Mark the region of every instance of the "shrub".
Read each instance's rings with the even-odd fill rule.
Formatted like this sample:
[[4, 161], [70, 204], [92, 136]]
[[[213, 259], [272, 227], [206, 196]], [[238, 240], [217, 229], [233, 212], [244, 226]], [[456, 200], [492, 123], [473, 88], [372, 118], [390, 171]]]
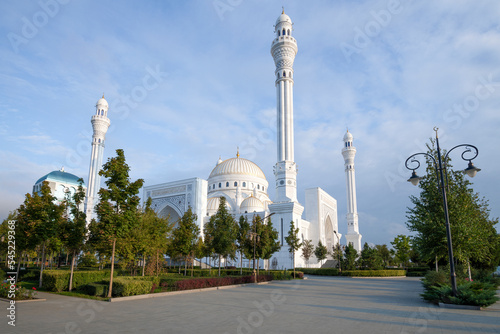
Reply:
[[340, 271], [336, 268], [302, 268], [300, 269], [304, 274], [313, 275], [332, 276], [338, 276]]
[[[198, 289], [221, 286], [233, 285], [237, 284], [241, 284], [254, 283], [254, 278], [253, 275], [247, 276], [229, 277], [231, 276], [208, 278], [202, 278], [192, 279], [180, 280], [174, 283], [175, 290], [179, 291], [184, 290]], [[257, 282], [263, 282], [270, 281], [273, 279], [272, 275], [257, 275]]]
[[446, 273], [443, 271], [429, 271], [422, 280], [424, 288], [428, 289], [433, 286], [439, 286], [437, 287], [450, 283], [450, 276]]
[[452, 297], [452, 289], [450, 285], [442, 285], [438, 283], [437, 285], [429, 285], [421, 295], [423, 299], [435, 303], [441, 302], [445, 303], [463, 305], [469, 305], [485, 307], [494, 304], [499, 298], [495, 296], [496, 294], [496, 286], [491, 284], [480, 282], [468, 282], [457, 285], [457, 295]]
[[[113, 297], [128, 296], [144, 294], [147, 294], [151, 292], [154, 283], [150, 280], [142, 279], [137, 279], [134, 277], [118, 277], [114, 278], [113, 277], [112, 294]], [[102, 280], [102, 284], [105, 284], [109, 286], [109, 279]]]
[[[66, 270], [44, 270], [43, 275], [43, 288], [44, 288], [50, 291], [60, 292], [69, 289], [69, 284], [70, 272]], [[77, 290], [79, 287], [87, 284], [92, 283], [98, 282], [104, 279], [109, 277], [110, 272], [101, 270], [102, 271], [74, 271], [73, 278], [73, 282], [72, 287]]]
[[386, 277], [401, 276], [405, 276], [407, 271], [403, 270], [351, 270], [349, 271], [342, 271], [341, 275], [343, 276], [356, 277]]
[[90, 283], [80, 287], [79, 290], [80, 291], [85, 294], [92, 296], [100, 296], [102, 297], [107, 296], [109, 285], [97, 283]]

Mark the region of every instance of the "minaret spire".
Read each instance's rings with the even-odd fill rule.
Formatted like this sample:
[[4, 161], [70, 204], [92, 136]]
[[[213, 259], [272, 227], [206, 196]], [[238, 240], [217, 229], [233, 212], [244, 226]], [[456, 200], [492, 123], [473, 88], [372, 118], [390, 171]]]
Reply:
[[354, 158], [356, 153], [356, 149], [353, 145], [353, 137], [348, 129], [343, 139], [344, 145], [342, 152], [345, 164], [346, 182], [347, 204], [347, 231], [346, 238], [347, 244], [352, 243], [355, 249], [359, 252], [361, 251], [361, 234], [359, 234], [357, 204], [355, 179]]
[[275, 82], [277, 98], [277, 161], [274, 172], [276, 178], [277, 202], [297, 202], [296, 180], [297, 168], [294, 159], [293, 106], [293, 62], [298, 50], [296, 41], [292, 36], [293, 24], [289, 16], [285, 14], [283, 9], [282, 13], [278, 18], [275, 25], [275, 38], [272, 43], [271, 52], [276, 66], [275, 73], [276, 80]]
[[95, 217], [94, 207], [98, 199], [98, 192], [100, 188], [100, 179], [99, 172], [102, 166], [102, 162], [104, 150], [105, 136], [111, 122], [107, 116], [108, 109], [109, 107], [107, 102], [104, 98], [104, 92], [103, 97], [96, 102], [96, 114], [92, 116], [91, 121], [93, 129], [92, 148], [90, 161], [88, 182], [85, 205], [85, 210], [87, 221], [87, 225], [90, 223], [91, 219]]

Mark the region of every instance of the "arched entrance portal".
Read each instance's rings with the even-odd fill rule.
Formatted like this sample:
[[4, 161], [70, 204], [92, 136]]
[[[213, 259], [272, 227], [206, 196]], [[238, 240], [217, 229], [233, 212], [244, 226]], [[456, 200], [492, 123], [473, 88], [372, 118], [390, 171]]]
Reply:
[[172, 207], [168, 205], [167, 205], [160, 211], [159, 216], [165, 218], [165, 217], [169, 217], [169, 222], [175, 222], [175, 226], [173, 227], [176, 227], [178, 221], [181, 217], [177, 211]]
[[325, 221], [325, 235], [326, 245], [328, 252], [332, 252], [334, 244], [334, 234], [333, 225], [330, 216], [327, 216], [326, 220]]

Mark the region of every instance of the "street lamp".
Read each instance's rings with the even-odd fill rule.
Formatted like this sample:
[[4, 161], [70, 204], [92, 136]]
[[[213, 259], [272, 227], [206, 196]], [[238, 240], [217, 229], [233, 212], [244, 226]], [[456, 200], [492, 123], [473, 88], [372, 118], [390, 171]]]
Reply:
[[[442, 160], [438, 136], [438, 128], [434, 126], [434, 130], [436, 133], [436, 140], [438, 161], [431, 155], [427, 153], [417, 153], [412, 155], [406, 160], [405, 165], [407, 169], [412, 170], [412, 176], [407, 180], [416, 186], [422, 178], [417, 175], [415, 171], [420, 167], [420, 162], [413, 157], [419, 155], [423, 155], [429, 158], [433, 161], [437, 177], [438, 185], [441, 189], [442, 194], [445, 218], [448, 248], [450, 267], [450, 274], [453, 296], [456, 296], [457, 290], [456, 276], [455, 269], [451, 236], [446, 192], [447, 182], [447, 178], [445, 184], [444, 174], [446, 171], [446, 164], [447, 158], [450, 152], [459, 147], [465, 147], [465, 149], [461, 156], [463, 160], [468, 161], [468, 166], [464, 171], [464, 173], [471, 177], [474, 177], [480, 169], [474, 166], [472, 162], [478, 155], [478, 148], [469, 144], [461, 144], [454, 147], [447, 152]], [[473, 152], [473, 156], [469, 159], [465, 158], [465, 154]], [[417, 164], [415, 168], [408, 167], [408, 163], [413, 164]]]
[[338, 263], [339, 271], [341, 274], [341, 267], [340, 256], [341, 248], [340, 243], [340, 239], [338, 235], [336, 230], [333, 231], [334, 233], [337, 237], [337, 241], [338, 247], [337, 251], [338, 255]]

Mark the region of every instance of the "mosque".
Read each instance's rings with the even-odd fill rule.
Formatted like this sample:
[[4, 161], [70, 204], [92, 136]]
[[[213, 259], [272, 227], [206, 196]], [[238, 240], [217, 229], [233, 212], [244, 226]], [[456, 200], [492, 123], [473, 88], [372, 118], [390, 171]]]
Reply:
[[[291, 220], [298, 229], [301, 240], [311, 240], [315, 246], [321, 241], [331, 251], [334, 245], [340, 242], [342, 235], [338, 233], [337, 202], [333, 197], [319, 187], [306, 189], [304, 206], [297, 199], [297, 167], [294, 156], [293, 94], [294, 76], [293, 63], [298, 50], [297, 42], [293, 36], [293, 24], [289, 16], [283, 12], [276, 21], [273, 40], [271, 46], [271, 52], [276, 68], [274, 73], [277, 99], [277, 159], [274, 168], [274, 184], [276, 196], [273, 200], [267, 194], [269, 183], [261, 168], [251, 161], [240, 156], [238, 151], [234, 157], [223, 160], [219, 158], [207, 179], [196, 177], [143, 187], [143, 201], [151, 197], [154, 210], [161, 216], [169, 216], [172, 222], [178, 220], [190, 207], [197, 216], [197, 223], [201, 231], [212, 215], [217, 212], [221, 197], [225, 197], [228, 211], [238, 220], [240, 216], [246, 216], [250, 222], [255, 215], [272, 220], [273, 227], [278, 231], [281, 249], [263, 266], [273, 268], [291, 268], [293, 264], [285, 239], [288, 234]], [[93, 128], [92, 148], [86, 192], [85, 210], [89, 222], [95, 216], [94, 209], [100, 184], [100, 177], [98, 173], [102, 165], [105, 137], [110, 121], [107, 116], [109, 106], [103, 95], [96, 105], [96, 111], [91, 120]], [[347, 226], [346, 243], [352, 243], [357, 251], [361, 251], [361, 234], [359, 234], [356, 195], [354, 161], [356, 149], [353, 145], [353, 136], [348, 130], [343, 139], [344, 144], [342, 150], [345, 166], [347, 198]], [[60, 171], [54, 171], [43, 177], [35, 184], [34, 189], [45, 179], [59, 181], [55, 189], [74, 186], [74, 175]], [[295, 256], [295, 267], [318, 267], [322, 265], [313, 257], [307, 264], [303, 258], [299, 249]]]

